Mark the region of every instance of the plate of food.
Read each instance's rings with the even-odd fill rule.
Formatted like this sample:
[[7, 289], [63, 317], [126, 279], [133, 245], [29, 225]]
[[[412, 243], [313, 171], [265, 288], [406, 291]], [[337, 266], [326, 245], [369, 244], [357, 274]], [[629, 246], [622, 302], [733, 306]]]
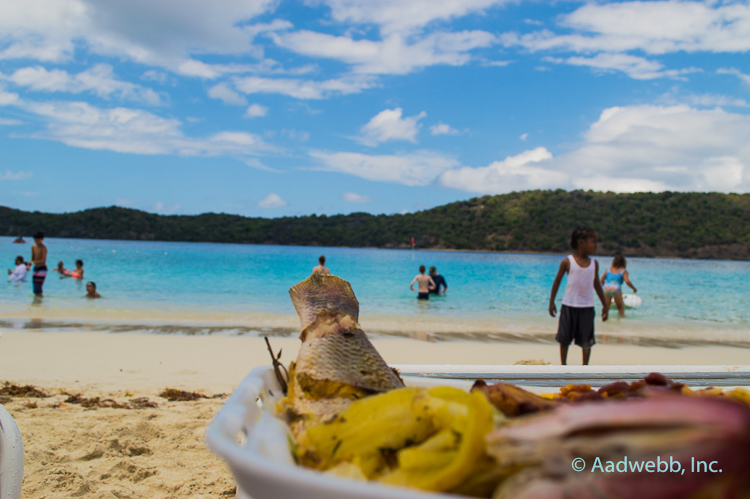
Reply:
[[[206, 440], [213, 451], [228, 463], [238, 483], [238, 496], [259, 499], [309, 498], [314, 499], [425, 499], [451, 496], [504, 498], [561, 497], [687, 497], [701, 492], [706, 497], [750, 497], [750, 452], [750, 392], [741, 388], [695, 390], [655, 373], [631, 382], [615, 381], [596, 389], [586, 384], [571, 384], [541, 395], [512, 384], [408, 377], [389, 367], [358, 325], [358, 305], [350, 286], [338, 277], [315, 274], [289, 291], [302, 323], [299, 357], [286, 368], [272, 352], [273, 365], [254, 369], [236, 389], [208, 427]], [[649, 472], [649, 463], [659, 467], [668, 459], [671, 472]], [[620, 472], [614, 467], [637, 463], [632, 471]]]

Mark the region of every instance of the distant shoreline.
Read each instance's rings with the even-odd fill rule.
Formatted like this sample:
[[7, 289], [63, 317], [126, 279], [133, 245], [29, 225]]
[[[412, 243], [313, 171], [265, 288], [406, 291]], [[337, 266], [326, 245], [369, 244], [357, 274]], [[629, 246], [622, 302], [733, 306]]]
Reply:
[[[377, 250], [400, 251], [412, 251], [412, 248], [406, 247], [335, 246], [304, 245], [296, 244], [248, 243], [201, 241], [142, 240], [126, 239], [56, 237], [51, 237], [48, 239], [73, 239], [118, 242], [143, 242], [185, 244], [228, 244], [263, 246], [274, 246], [308, 248], [319, 248], [323, 249], [330, 248]], [[573, 251], [556, 252], [509, 250], [463, 249], [432, 247], [414, 248], [413, 251], [429, 251], [455, 253], [515, 255], [557, 256], [564, 258]], [[618, 253], [630, 258], [636, 258], [670, 260], [703, 261], [750, 261], [750, 258], [746, 259], [695, 258], [679, 256], [642, 256], [626, 253]], [[592, 257], [606, 258], [615, 256], [618, 252], [607, 253], [598, 251]], [[1, 237], [9, 238], [12, 236], [0, 236]]]
[[385, 215], [374, 215], [362, 212], [345, 215], [264, 218], [212, 213], [196, 215], [161, 215], [115, 206], [58, 214], [23, 211], [0, 206], [0, 233], [14, 238], [41, 230], [49, 237], [142, 241], [201, 242], [295, 246], [389, 249], [410, 249], [413, 240], [418, 248], [439, 251], [473, 251], [494, 253], [561, 254], [568, 251], [570, 235], [575, 227], [585, 225], [596, 230], [599, 236], [601, 254], [606, 256], [618, 253], [636, 257], [750, 261], [750, 194], [690, 193], [669, 192], [616, 194], [612, 192], [537, 190], [474, 198], [414, 213]]

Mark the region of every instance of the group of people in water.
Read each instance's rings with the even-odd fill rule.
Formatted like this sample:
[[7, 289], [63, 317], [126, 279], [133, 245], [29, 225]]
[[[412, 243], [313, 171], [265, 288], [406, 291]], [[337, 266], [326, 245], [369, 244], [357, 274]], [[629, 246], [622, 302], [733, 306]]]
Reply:
[[443, 276], [438, 274], [435, 266], [431, 266], [429, 270], [429, 275], [425, 274], [426, 267], [424, 265], [420, 265], [419, 270], [419, 274], [416, 275], [410, 284], [410, 291], [414, 291], [414, 284], [418, 283], [417, 299], [422, 300], [429, 300], [431, 294], [434, 295], [445, 295], [447, 291], [447, 282]]
[[[418, 293], [417, 298], [421, 300], [428, 300], [430, 295], [445, 295], [447, 290], [447, 282], [443, 276], [437, 273], [436, 267], [432, 266], [429, 271], [429, 275], [425, 275], [426, 267], [422, 264], [419, 268], [419, 273], [410, 284], [411, 291], [414, 291], [414, 284], [418, 282]], [[318, 265], [312, 269], [312, 273], [330, 274], [330, 270], [326, 266], [326, 257], [322, 254], [318, 260]]]
[[[39, 297], [43, 297], [43, 286], [47, 276], [48, 270], [46, 263], [48, 250], [44, 242], [44, 235], [41, 231], [33, 235], [35, 243], [31, 249], [31, 261], [25, 262], [23, 256], [17, 256], [15, 260], [15, 268], [8, 270], [8, 280], [12, 282], [25, 282], [28, 272], [32, 272], [33, 291], [35, 296]], [[59, 261], [57, 268], [52, 270], [59, 273], [60, 278], [64, 278], [83, 279], [84, 273], [84, 262], [79, 259], [75, 261], [76, 268], [72, 270], [65, 269], [63, 261]], [[97, 291], [96, 282], [90, 281], [86, 284], [87, 298], [100, 298], [101, 296]], [[13, 242], [24, 242], [21, 237]]]

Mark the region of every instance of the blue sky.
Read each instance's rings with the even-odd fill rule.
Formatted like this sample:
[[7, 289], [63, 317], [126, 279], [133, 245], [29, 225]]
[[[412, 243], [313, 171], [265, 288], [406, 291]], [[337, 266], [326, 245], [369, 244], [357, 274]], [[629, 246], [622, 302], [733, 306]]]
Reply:
[[750, 6], [747, 2], [611, 2], [467, 0], [212, 0], [97, 2], [90, 0], [36, 0], [0, 0], [0, 205], [58, 213], [114, 204], [168, 215], [219, 212], [265, 217], [356, 212], [389, 213], [412, 212], [475, 196], [531, 189], [587, 189], [616, 191], [750, 191]]

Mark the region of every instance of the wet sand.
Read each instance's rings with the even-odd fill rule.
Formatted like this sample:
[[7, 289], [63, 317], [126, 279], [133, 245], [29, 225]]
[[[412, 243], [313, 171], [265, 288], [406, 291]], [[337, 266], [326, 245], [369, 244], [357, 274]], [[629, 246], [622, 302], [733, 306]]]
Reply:
[[[234, 482], [228, 469], [204, 446], [205, 427], [225, 400], [220, 398], [183, 402], [170, 402], [158, 396], [165, 387], [201, 392], [207, 395], [230, 393], [253, 367], [270, 364], [270, 358], [263, 339], [256, 336], [201, 336], [75, 332], [50, 332], [4, 329], [0, 344], [0, 382], [36, 385], [53, 396], [41, 399], [13, 398], [4, 404], [16, 420], [23, 434], [26, 462], [22, 497], [29, 499], [82, 497], [103, 498], [171, 498], [234, 497]], [[557, 345], [548, 338], [539, 338], [533, 342], [504, 342], [492, 337], [485, 341], [465, 341], [465, 336], [416, 331], [396, 337], [384, 334], [372, 336], [374, 345], [390, 364], [512, 364], [519, 361], [559, 362]], [[742, 365], [750, 363], [750, 349], [716, 345], [684, 346], [672, 344], [668, 347], [620, 344], [616, 341], [603, 344], [608, 335], [602, 334], [592, 353], [592, 364], [686, 365]], [[138, 409], [97, 408], [90, 411], [77, 404], [66, 402], [68, 394], [107, 398], [123, 403], [145, 396], [158, 407]], [[286, 363], [295, 358], [300, 344], [295, 335], [271, 338], [274, 350], [283, 349], [282, 361]], [[580, 349], [571, 346], [569, 363], [580, 364]]]

